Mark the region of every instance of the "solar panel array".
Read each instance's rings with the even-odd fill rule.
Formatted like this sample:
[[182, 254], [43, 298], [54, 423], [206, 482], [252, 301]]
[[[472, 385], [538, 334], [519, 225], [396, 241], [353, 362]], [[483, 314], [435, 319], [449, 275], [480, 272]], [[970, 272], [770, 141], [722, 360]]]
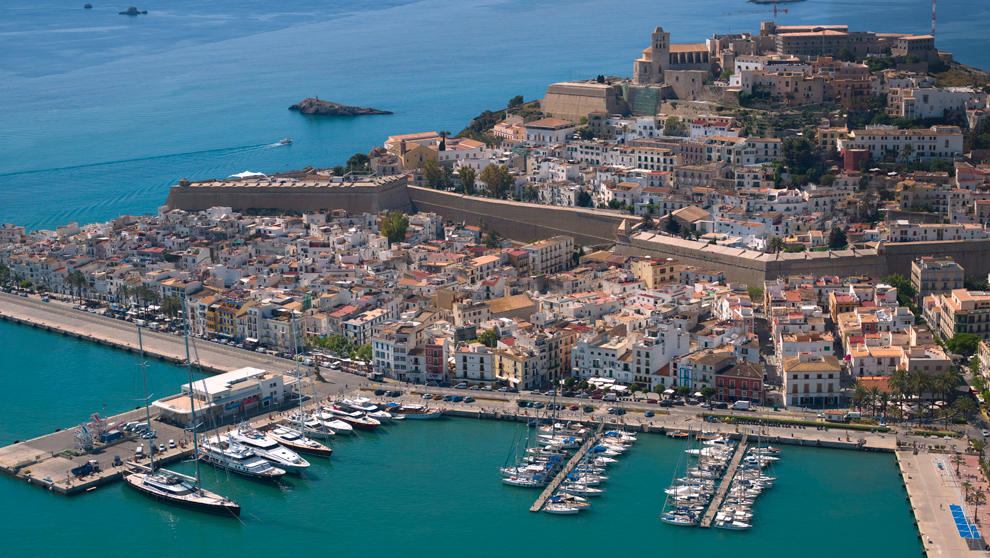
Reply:
[[977, 539], [982, 538], [976, 526], [970, 523], [961, 507], [957, 505], [950, 505], [950, 511], [953, 517], [956, 526], [959, 533], [962, 538], [973, 539]]

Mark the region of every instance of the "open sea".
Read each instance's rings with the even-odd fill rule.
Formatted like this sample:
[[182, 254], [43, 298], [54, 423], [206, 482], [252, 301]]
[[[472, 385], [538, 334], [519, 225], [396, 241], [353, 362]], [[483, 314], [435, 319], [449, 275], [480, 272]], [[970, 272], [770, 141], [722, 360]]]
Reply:
[[[156, 211], [177, 179], [223, 177], [246, 170], [265, 172], [338, 164], [400, 132], [461, 130], [480, 111], [504, 107], [510, 97], [541, 98], [549, 83], [604, 74], [627, 75], [657, 24], [671, 32], [673, 42], [700, 42], [714, 33], [757, 32], [766, 13], [733, 13], [765, 8], [737, 0], [655, 1], [543, 0], [377, 1], [139, 0], [140, 17], [117, 15], [128, 6], [92, 0], [93, 10], [83, 10], [84, 0], [0, 1], [0, 220], [38, 229]], [[536, 493], [500, 485], [497, 472], [520, 428], [512, 423], [445, 420], [397, 425], [388, 433], [338, 441], [332, 461], [314, 464], [307, 480], [288, 479], [281, 488], [221, 479], [208, 469], [207, 483], [238, 499], [244, 508], [243, 523], [160, 507], [117, 484], [76, 498], [64, 498], [0, 477], [0, 522], [4, 556], [155, 556], [315, 554], [433, 556], [504, 556], [510, 553], [601, 554], [762, 557], [787, 553], [810, 557], [915, 555], [920, 549], [892, 456], [786, 447], [777, 485], [757, 501], [755, 527], [746, 533], [664, 526], [658, 518], [682, 445], [665, 438], [647, 436], [610, 471], [609, 493], [577, 518], [528, 513]], [[0, 321], [0, 445], [78, 424], [94, 412], [114, 414], [134, 407], [143, 396], [135, 356]], [[882, 32], [929, 32], [930, 4], [878, 0], [811, 0], [789, 5], [779, 24], [839, 24]], [[941, 0], [936, 44], [964, 63], [990, 69], [990, 4], [973, 0]], [[393, 111], [395, 115], [348, 118], [308, 117], [286, 110], [294, 102], [317, 95], [323, 99]], [[155, 361], [149, 368], [149, 389], [158, 397], [176, 392], [185, 371]], [[273, 145], [286, 136], [295, 140], [291, 147]]]
[[[401, 555], [407, 558], [461, 556], [501, 558], [511, 554], [572, 556], [643, 555], [754, 558], [797, 554], [805, 558], [833, 558], [837, 555], [897, 557], [917, 555], [921, 549], [892, 455], [783, 446], [783, 457], [775, 471], [779, 481], [756, 501], [754, 527], [746, 532], [681, 528], [659, 522], [665, 494], [684, 444], [658, 435], [641, 435], [636, 446], [610, 467], [606, 494], [578, 516], [555, 516], [527, 511], [539, 492], [501, 485], [498, 472], [525, 426], [514, 423], [442, 418], [436, 421], [405, 421], [380, 434], [362, 434], [336, 441], [331, 461], [315, 459], [306, 479], [285, 477], [280, 487], [220, 476], [213, 468], [203, 467], [205, 485], [238, 500], [243, 510], [240, 522], [160, 506], [118, 483], [70, 499], [0, 476], [0, 517], [4, 556], [133, 556], [149, 551], [157, 557], [203, 556], [216, 553], [232, 556], [317, 555]], [[144, 392], [136, 355], [0, 321], [0, 375], [5, 387], [0, 396], [0, 446], [78, 424], [94, 412], [118, 413], [133, 407]], [[185, 375], [184, 369], [152, 361], [148, 388], [158, 397], [176, 392]], [[194, 465], [185, 462], [172, 468], [191, 474]]]

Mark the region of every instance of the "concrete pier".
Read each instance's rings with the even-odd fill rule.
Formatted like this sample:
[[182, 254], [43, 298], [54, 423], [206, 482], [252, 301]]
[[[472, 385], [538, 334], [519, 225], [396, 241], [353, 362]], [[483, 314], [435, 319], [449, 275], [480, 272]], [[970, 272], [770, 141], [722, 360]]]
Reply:
[[537, 512], [541, 510], [545, 504], [547, 499], [553, 494], [574, 468], [595, 445], [599, 442], [605, 423], [601, 421], [596, 431], [578, 450], [565, 465], [541, 494], [530, 509], [531, 512]]
[[727, 468], [720, 484], [700, 524], [701, 528], [710, 528], [713, 521], [731, 484], [740, 463], [747, 450], [747, 442], [748, 434], [744, 433], [736, 447], [734, 455]]

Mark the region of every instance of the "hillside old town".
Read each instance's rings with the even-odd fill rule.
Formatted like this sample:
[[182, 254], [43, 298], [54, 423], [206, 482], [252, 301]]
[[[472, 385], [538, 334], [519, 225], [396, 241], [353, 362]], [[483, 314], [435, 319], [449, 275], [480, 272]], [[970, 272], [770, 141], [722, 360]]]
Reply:
[[[457, 222], [440, 213], [390, 208], [365, 212], [334, 208], [250, 207], [247, 202], [202, 208], [160, 207], [156, 215], [123, 216], [109, 222], [30, 231], [16, 224], [0, 224], [0, 282], [26, 295], [75, 300], [81, 307], [169, 332], [186, 307], [189, 331], [200, 338], [291, 358], [298, 354], [348, 356], [372, 376], [417, 384], [465, 384], [485, 389], [530, 390], [560, 384], [623, 393], [697, 394], [716, 402], [820, 408], [883, 406], [886, 413], [906, 417], [938, 412], [935, 402], [947, 408], [964, 382], [981, 395], [990, 362], [990, 290], [986, 279], [939, 253], [916, 253], [909, 276], [787, 275], [752, 284], [733, 282], [727, 268], [694, 266], [674, 258], [618, 253], [608, 245], [582, 245], [569, 235], [523, 238], [484, 222]], [[702, 43], [671, 43], [672, 33], [658, 26], [633, 64], [632, 78], [608, 76], [551, 85], [540, 102], [514, 98], [504, 110], [484, 112], [460, 133], [404, 130], [340, 166], [275, 175], [248, 173], [213, 182], [221, 185], [341, 186], [395, 182], [476, 197], [593, 211], [623, 218], [621, 229], [764, 253], [824, 252], [901, 243], [990, 239], [990, 133], [987, 73], [955, 63], [950, 53], [935, 49], [933, 36], [849, 30], [846, 25], [780, 26], [766, 21], [757, 34], [714, 35]]]

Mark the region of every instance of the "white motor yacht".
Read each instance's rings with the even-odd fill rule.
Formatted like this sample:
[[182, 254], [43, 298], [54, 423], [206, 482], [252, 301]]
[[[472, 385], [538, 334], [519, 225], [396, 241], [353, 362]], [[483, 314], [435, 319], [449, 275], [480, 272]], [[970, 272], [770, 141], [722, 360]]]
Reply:
[[259, 457], [249, 448], [231, 442], [227, 436], [221, 436], [204, 440], [200, 447], [199, 459], [220, 469], [249, 478], [257, 480], [275, 481], [279, 479], [287, 472], [283, 469], [274, 467], [266, 460]]
[[697, 514], [684, 515], [671, 513], [661, 516], [661, 520], [663, 523], [680, 526], [697, 526], [698, 524]]
[[230, 432], [229, 436], [232, 441], [252, 449], [255, 454], [289, 473], [296, 474], [302, 473], [310, 464], [295, 452], [284, 447], [272, 438], [257, 430], [249, 427], [239, 427], [235, 430]]

